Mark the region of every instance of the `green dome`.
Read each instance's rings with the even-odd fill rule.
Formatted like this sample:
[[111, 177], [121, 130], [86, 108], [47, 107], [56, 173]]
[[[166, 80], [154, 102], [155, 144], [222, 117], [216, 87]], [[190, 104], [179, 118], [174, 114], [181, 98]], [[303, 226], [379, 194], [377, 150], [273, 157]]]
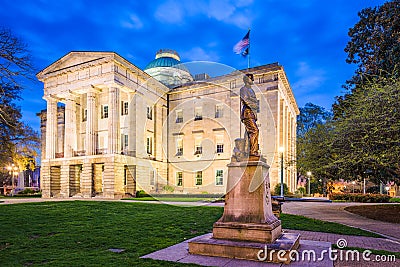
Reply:
[[144, 70], [157, 67], [173, 67], [180, 64], [180, 61], [177, 60], [173, 58], [167, 57], [162, 57], [155, 59], [148, 64], [145, 68]]
[[173, 50], [167, 49], [160, 49], [156, 54], [156, 58], [149, 63], [148, 64], [144, 69], [145, 70], [152, 69], [150, 68], [165, 67], [170, 67], [177, 68], [184, 71], [189, 72], [189, 70], [180, 62], [180, 58], [177, 52]]

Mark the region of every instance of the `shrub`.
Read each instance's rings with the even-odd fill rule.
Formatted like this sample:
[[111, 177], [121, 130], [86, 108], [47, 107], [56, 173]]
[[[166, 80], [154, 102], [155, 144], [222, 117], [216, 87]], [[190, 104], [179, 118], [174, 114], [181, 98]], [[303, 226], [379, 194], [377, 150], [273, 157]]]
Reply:
[[390, 197], [388, 195], [382, 194], [369, 194], [349, 193], [333, 193], [329, 195], [329, 199], [335, 201], [346, 201], [353, 202], [372, 203], [384, 203], [389, 202]]
[[150, 195], [143, 190], [140, 190], [136, 192], [136, 196], [137, 198], [144, 197], [149, 197]]
[[169, 185], [164, 185], [163, 188], [164, 191], [172, 193], [172, 191], [173, 193], [175, 188], [173, 186]]
[[[281, 187], [280, 189], [281, 185], [279, 182], [275, 187], [274, 190], [274, 194], [276, 195], [280, 195]], [[284, 195], [287, 195], [288, 193], [288, 188], [286, 184], [284, 182], [283, 187], [284, 191]]]
[[394, 198], [390, 198], [389, 201], [389, 202], [394, 203], [400, 203], [400, 197], [392, 197]]

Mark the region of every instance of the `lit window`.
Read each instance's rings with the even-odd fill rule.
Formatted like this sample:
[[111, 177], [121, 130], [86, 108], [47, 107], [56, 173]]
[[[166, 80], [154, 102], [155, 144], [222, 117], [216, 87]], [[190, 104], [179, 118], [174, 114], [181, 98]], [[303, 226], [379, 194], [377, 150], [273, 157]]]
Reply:
[[196, 185], [202, 185], [202, 171], [197, 171], [196, 174]]
[[198, 146], [196, 146], [195, 149], [195, 155], [203, 154], [202, 153], [202, 146], [200, 145]]
[[223, 116], [223, 106], [221, 105], [216, 105], [215, 114], [215, 118], [222, 118]]
[[182, 123], [183, 121], [183, 114], [182, 110], [178, 111], [176, 113], [176, 123]]
[[181, 139], [177, 139], [177, 151], [176, 155], [178, 156], [182, 156], [183, 154], [183, 140]]
[[152, 137], [147, 137], [146, 148], [146, 150], [148, 154], [152, 154]]
[[216, 185], [223, 185], [223, 170], [216, 170]]
[[195, 110], [195, 116], [194, 120], [196, 121], [197, 120], [202, 120], [202, 108], [200, 107], [196, 107]]
[[183, 173], [181, 172], [177, 172], [176, 175], [176, 185], [179, 186], [183, 186]]
[[202, 142], [201, 138], [196, 138], [195, 141], [195, 153], [193, 154], [198, 155], [202, 154], [202, 147], [201, 140]]
[[152, 120], [152, 116], [153, 118], [152, 113], [152, 107], [151, 106], [147, 106], [147, 118], [151, 120]]

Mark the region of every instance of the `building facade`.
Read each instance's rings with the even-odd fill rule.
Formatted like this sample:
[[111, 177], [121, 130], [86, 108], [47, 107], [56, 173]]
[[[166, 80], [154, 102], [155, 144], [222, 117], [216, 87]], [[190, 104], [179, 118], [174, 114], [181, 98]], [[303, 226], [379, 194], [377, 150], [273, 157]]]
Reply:
[[224, 194], [226, 190], [227, 170], [235, 139], [244, 135], [244, 128], [240, 122], [240, 100], [238, 95], [244, 73], [253, 73], [255, 78], [254, 88], [260, 103], [258, 124], [260, 129], [260, 151], [271, 166], [270, 173], [271, 187], [280, 181], [279, 147], [284, 147], [284, 181], [292, 192], [296, 189], [295, 145], [296, 141], [296, 117], [299, 111], [282, 66], [275, 64], [266, 65], [240, 71], [234, 71], [227, 74], [211, 78], [207, 74], [192, 75], [184, 64], [180, 64], [179, 54], [171, 50], [160, 50], [152, 62], [143, 71], [114, 52], [71, 52], [37, 74], [37, 78], [44, 83], [44, 98], [47, 102], [47, 109], [39, 113], [41, 120], [42, 146], [41, 181], [43, 197], [94, 197], [119, 198], [129, 194], [133, 196], [138, 189], [151, 193], [173, 192], [178, 193], [213, 193]]

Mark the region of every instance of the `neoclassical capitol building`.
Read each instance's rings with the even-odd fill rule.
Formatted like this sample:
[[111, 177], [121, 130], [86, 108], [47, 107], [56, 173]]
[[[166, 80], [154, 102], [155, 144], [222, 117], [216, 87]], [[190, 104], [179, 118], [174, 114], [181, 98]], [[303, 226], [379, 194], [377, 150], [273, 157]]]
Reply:
[[[284, 159], [283, 178], [290, 191], [295, 192], [297, 184], [295, 159], [296, 155], [296, 116], [300, 113], [282, 65], [275, 63], [238, 71], [219, 64], [206, 62], [181, 64], [179, 55], [174, 50], [160, 50], [152, 61], [142, 70], [116, 53], [110, 52], [70, 52], [37, 74], [38, 79], [44, 83], [44, 98], [47, 102], [47, 109], [40, 112], [42, 141], [41, 180], [43, 197], [93, 197], [120, 198], [142, 189], [149, 193], [226, 193], [227, 165], [231, 160], [235, 139], [244, 136], [244, 128], [240, 120], [240, 104], [239, 91], [243, 84], [243, 75], [251, 72], [254, 76], [254, 90], [259, 101], [258, 126], [260, 130], [259, 151], [271, 167], [269, 172], [272, 188], [281, 180], [281, 155]], [[224, 73], [210, 76], [208, 70], [225, 69]]]

